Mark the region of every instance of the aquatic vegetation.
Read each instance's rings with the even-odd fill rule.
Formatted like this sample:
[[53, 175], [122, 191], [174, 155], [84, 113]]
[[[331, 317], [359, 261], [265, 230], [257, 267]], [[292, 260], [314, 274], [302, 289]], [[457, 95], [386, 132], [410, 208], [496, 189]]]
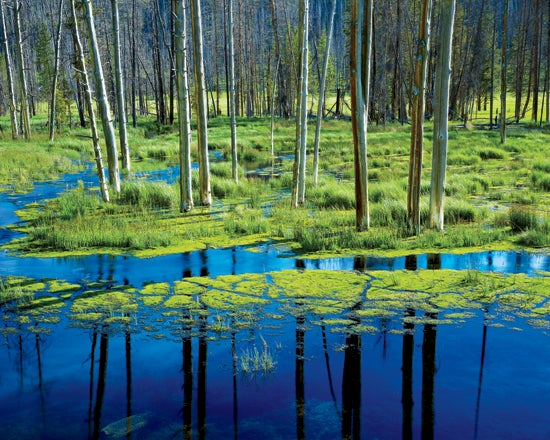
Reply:
[[267, 343], [263, 340], [262, 347], [259, 351], [255, 344], [251, 349], [248, 347], [241, 352], [240, 356], [238, 356], [238, 362], [241, 372], [245, 374], [253, 374], [258, 373], [267, 374], [273, 371], [277, 362], [276, 361]]

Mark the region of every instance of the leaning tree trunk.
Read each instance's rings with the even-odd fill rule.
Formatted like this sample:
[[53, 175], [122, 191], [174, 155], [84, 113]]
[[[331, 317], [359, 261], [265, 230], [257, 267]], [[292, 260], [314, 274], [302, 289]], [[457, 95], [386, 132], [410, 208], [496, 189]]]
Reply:
[[116, 86], [116, 92], [117, 108], [119, 128], [119, 138], [122, 161], [122, 166], [123, 170], [130, 171], [130, 154], [128, 145], [126, 121], [125, 96], [124, 87], [124, 79], [122, 67], [120, 41], [118, 0], [111, 0], [112, 20], [114, 43], [115, 76]]
[[57, 87], [59, 74], [60, 52], [61, 36], [62, 16], [64, 0], [59, 0], [58, 17], [58, 22], [56, 32], [54, 62], [54, 68], [52, 86], [51, 103], [50, 108], [51, 110], [49, 124], [49, 140], [53, 142], [55, 130], [56, 109], [57, 93]]
[[440, 4], [441, 23], [439, 40], [440, 48], [436, 67], [434, 115], [434, 129], [430, 199], [430, 227], [443, 231], [444, 226], [444, 193], [446, 177], [448, 135], [449, 92], [450, 82], [453, 26], [456, 0], [442, 0]]
[[501, 101], [500, 130], [501, 144], [506, 143], [506, 106], [507, 84], [507, 78], [506, 74], [507, 70], [507, 52], [506, 48], [507, 42], [507, 32], [508, 10], [508, 0], [504, 0], [504, 4], [502, 30], [501, 55], [501, 93], [500, 97]]
[[195, 94], [197, 109], [197, 133], [199, 160], [199, 183], [200, 201], [203, 206], [210, 206], [212, 201], [211, 192], [209, 164], [208, 149], [208, 136], [207, 127], [208, 109], [204, 62], [203, 39], [201, 16], [201, 0], [191, 0], [190, 6], [193, 44], [194, 66]]
[[31, 134], [29, 109], [27, 99], [27, 85], [25, 73], [25, 68], [23, 52], [23, 47], [20, 23], [20, 8], [23, 6], [19, 0], [13, 0], [14, 16], [14, 22], [16, 42], [16, 55], [17, 59], [19, 76], [21, 99], [21, 111], [23, 130], [23, 134], [26, 140], [30, 140]]
[[99, 143], [99, 137], [93, 105], [93, 100], [88, 73], [86, 68], [84, 51], [80, 39], [78, 27], [78, 21], [75, 8], [75, 0], [70, 1], [73, 25], [74, 39], [76, 46], [79, 63], [81, 70], [80, 74], [82, 79], [86, 96], [84, 100], [86, 104], [91, 126], [93, 148], [94, 152], [97, 171], [102, 198], [105, 202], [109, 202], [109, 195], [107, 182], [105, 176], [103, 161], [101, 150]]
[[430, 17], [432, 6], [432, 0], [422, 0], [415, 71], [413, 89], [413, 101], [412, 124], [408, 187], [407, 208], [408, 221], [410, 230], [416, 234], [420, 234], [420, 198], [423, 148], [425, 94], [427, 61], [428, 56], [429, 44]]
[[115, 192], [120, 193], [120, 181], [118, 161], [118, 155], [116, 145], [115, 132], [111, 118], [111, 114], [108, 100], [96, 34], [93, 14], [91, 0], [83, 0], [85, 8], [86, 20], [90, 42], [90, 51], [93, 67], [98, 106], [100, 113], [107, 150], [109, 182], [114, 186]]
[[331, 46], [335, 15], [337, 2], [336, 0], [332, 0], [332, 4], [329, 27], [327, 33], [327, 39], [324, 56], [323, 64], [323, 68], [320, 85], [318, 105], [316, 127], [314, 146], [313, 182], [316, 187], [318, 183], [319, 153], [319, 148], [321, 129], [321, 123], [323, 116], [323, 111], [325, 102], [326, 82], [327, 74], [329, 63], [330, 48]]
[[7, 78], [9, 94], [9, 104], [12, 135], [12, 139], [15, 140], [18, 138], [19, 131], [15, 98], [14, 82], [12, 74], [12, 64], [7, 36], [6, 23], [4, 13], [4, 6], [3, 0], [0, 0], [0, 17], [2, 29], [0, 36], [2, 40], [2, 47], [4, 51], [5, 61], [7, 73]]
[[180, 208], [181, 212], [188, 212], [194, 207], [192, 189], [191, 160], [191, 139], [190, 116], [189, 93], [188, 79], [187, 58], [186, 16], [184, 0], [176, 0], [175, 33], [176, 84], [177, 96], [177, 107], [179, 131], [180, 185]]
[[358, 231], [368, 230], [370, 226], [370, 221], [368, 195], [367, 137], [368, 113], [371, 57], [372, 48], [373, 10], [373, 0], [352, 0], [352, 7], [350, 42], [350, 84], [354, 149], [356, 216], [356, 227]]
[[231, 147], [232, 169], [232, 177], [236, 184], [238, 182], [238, 167], [237, 144], [236, 118], [235, 99], [235, 69], [234, 60], [235, 56], [234, 49], [234, 39], [233, 0], [228, 0], [227, 6], [228, 22], [228, 61], [229, 67], [228, 71], [229, 87], [229, 110], [231, 122]]

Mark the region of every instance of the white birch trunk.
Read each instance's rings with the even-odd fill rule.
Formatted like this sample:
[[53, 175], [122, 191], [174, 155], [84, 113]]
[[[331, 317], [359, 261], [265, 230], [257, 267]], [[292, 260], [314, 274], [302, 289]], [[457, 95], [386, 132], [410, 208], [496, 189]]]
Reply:
[[442, 231], [444, 227], [444, 197], [446, 178], [448, 139], [449, 88], [450, 84], [453, 28], [456, 0], [441, 0], [440, 7], [441, 24], [440, 31], [440, 48], [436, 66], [434, 116], [434, 130], [430, 195], [430, 227]]
[[60, 51], [61, 37], [62, 15], [64, 0], [59, 0], [58, 17], [58, 22], [56, 31], [54, 55], [54, 69], [51, 98], [49, 128], [49, 139], [52, 143], [54, 141], [55, 127], [56, 112], [57, 88], [59, 73]]
[[23, 48], [20, 24], [20, 8], [23, 6], [19, 0], [13, 0], [14, 16], [14, 23], [16, 42], [16, 55], [17, 59], [19, 76], [21, 99], [21, 111], [23, 130], [23, 134], [26, 140], [30, 140], [31, 136], [30, 119], [27, 97], [27, 85], [25, 73], [25, 67], [23, 53]]
[[187, 57], [186, 14], [184, 0], [176, 0], [175, 35], [176, 78], [177, 90], [177, 106], [179, 130], [179, 152], [180, 174], [180, 212], [189, 212], [194, 206], [192, 191], [191, 158], [191, 136], [189, 95]]
[[12, 64], [9, 47], [7, 36], [6, 24], [4, 12], [4, 4], [3, 0], [0, 0], [0, 17], [2, 29], [1, 40], [2, 38], [2, 47], [4, 51], [5, 61], [7, 73], [7, 77], [9, 96], [9, 103], [12, 137], [13, 141], [17, 139], [19, 134], [19, 130], [16, 106], [15, 97], [14, 80], [12, 70]]
[[206, 206], [210, 206], [212, 202], [210, 180], [208, 149], [208, 134], [207, 129], [208, 109], [206, 83], [205, 76], [201, 13], [201, 0], [191, 0], [190, 6], [193, 43], [194, 65], [195, 95], [197, 107], [197, 135], [199, 159], [199, 177], [200, 189], [199, 187], [201, 205]]
[[120, 181], [118, 161], [118, 157], [114, 127], [111, 118], [111, 113], [106, 91], [105, 83], [96, 34], [91, 0], [82, 0], [85, 7], [86, 21], [90, 43], [90, 53], [93, 65], [94, 76], [96, 89], [97, 103], [99, 108], [103, 129], [107, 152], [108, 165], [109, 183], [115, 188], [115, 192], [120, 193]]
[[229, 68], [229, 106], [231, 125], [231, 146], [232, 168], [232, 177], [236, 184], [238, 182], [238, 163], [237, 140], [235, 97], [235, 86], [234, 45], [234, 40], [233, 33], [234, 35], [233, 4], [233, 0], [228, 0], [228, 40], [229, 52], [228, 56]]

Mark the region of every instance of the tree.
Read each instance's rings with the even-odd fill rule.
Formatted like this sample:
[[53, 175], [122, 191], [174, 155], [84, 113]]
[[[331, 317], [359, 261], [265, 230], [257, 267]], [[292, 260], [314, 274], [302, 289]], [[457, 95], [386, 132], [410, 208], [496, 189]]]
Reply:
[[105, 176], [102, 154], [99, 144], [99, 137], [93, 105], [93, 99], [90, 86], [90, 83], [86, 67], [84, 53], [80, 39], [78, 27], [78, 20], [75, 8], [75, 0], [70, 0], [71, 12], [71, 16], [73, 24], [73, 38], [75, 43], [76, 55], [80, 69], [79, 74], [82, 78], [83, 83], [86, 96], [85, 100], [90, 121], [92, 136], [92, 141], [96, 165], [102, 198], [105, 202], [109, 202], [109, 195], [107, 182]]
[[25, 65], [23, 53], [23, 46], [20, 22], [20, 10], [23, 4], [18, 0], [13, 0], [14, 18], [14, 23], [16, 42], [16, 55], [18, 67], [20, 92], [21, 96], [21, 113], [23, 130], [23, 134], [26, 140], [30, 140], [31, 136], [30, 119], [27, 97], [27, 82], [25, 74]]
[[228, 24], [228, 48], [229, 52], [228, 57], [228, 68], [229, 90], [229, 110], [231, 122], [231, 147], [232, 169], [232, 177], [236, 184], [238, 181], [238, 168], [237, 145], [235, 95], [235, 71], [234, 60], [235, 56], [234, 49], [234, 34], [233, 5], [233, 0], [228, 0], [227, 6]]
[[416, 61], [413, 88], [413, 102], [410, 158], [407, 203], [407, 211], [409, 227], [415, 234], [420, 234], [420, 199], [423, 145], [424, 125], [424, 113], [425, 101], [424, 96], [426, 84], [426, 74], [429, 45], [429, 38], [430, 18], [432, 6], [432, 0], [422, 0], [421, 6], [418, 37]]
[[186, 19], [184, 0], [176, 0], [175, 33], [175, 47], [177, 104], [179, 132], [180, 181], [180, 208], [181, 212], [188, 212], [194, 207], [192, 189], [191, 162], [191, 139], [190, 116], [189, 95], [187, 62], [186, 58], [187, 54]]
[[210, 206], [212, 201], [210, 181], [209, 161], [208, 152], [208, 137], [207, 126], [208, 110], [207, 95], [204, 62], [203, 37], [201, 14], [201, 0], [191, 0], [190, 6], [191, 17], [193, 46], [195, 95], [197, 110], [197, 135], [199, 159], [199, 188], [201, 205], [206, 206]]
[[446, 176], [448, 133], [449, 93], [451, 68], [452, 40], [455, 9], [456, 0], [442, 0], [440, 4], [440, 15], [441, 19], [439, 45], [439, 56], [437, 60], [435, 81], [434, 126], [430, 196], [430, 227], [435, 228], [442, 231], [444, 226], [444, 193]]
[[301, 49], [301, 63], [299, 82], [299, 99], [297, 103], [296, 116], [296, 133], [295, 156], [293, 171], [292, 202], [292, 206], [296, 208], [304, 203], [305, 199], [305, 182], [306, 160], [307, 134], [307, 107], [308, 85], [308, 56], [309, 52], [308, 47], [309, 11], [309, 0], [300, 0], [300, 19], [298, 31], [299, 35], [299, 46]]
[[19, 132], [15, 99], [14, 82], [12, 74], [12, 65], [8, 40], [7, 36], [6, 23], [4, 12], [4, 1], [0, 0], [0, 17], [2, 29], [2, 34], [0, 34], [2, 41], [2, 47], [4, 51], [5, 61], [7, 73], [7, 77], [9, 96], [9, 104], [12, 136], [12, 140], [17, 140]]
[[321, 124], [325, 102], [326, 82], [329, 63], [330, 48], [331, 46], [337, 0], [332, 0], [332, 5], [330, 17], [330, 23], [327, 32], [327, 39], [323, 61], [323, 69], [319, 89], [319, 95], [316, 126], [314, 145], [314, 154], [313, 177], [314, 185], [317, 186], [318, 180], [319, 148], [321, 128]]
[[98, 43], [96, 35], [91, 0], [82, 0], [85, 8], [86, 21], [90, 43], [91, 56], [93, 67], [98, 106], [100, 113], [107, 150], [109, 183], [114, 186], [115, 192], [120, 193], [120, 181], [117, 149], [114, 129], [111, 117], [111, 113], [106, 90]]
[[130, 154], [128, 144], [126, 124], [125, 95], [124, 88], [124, 79], [122, 67], [121, 54], [119, 24], [119, 15], [118, 0], [111, 0], [112, 24], [113, 29], [114, 45], [115, 74], [116, 88], [116, 95], [119, 130], [119, 139], [122, 158], [122, 166], [124, 170], [129, 171], [131, 166], [130, 161]]
[[508, 5], [509, 7], [508, 0], [504, 0], [504, 4], [502, 28], [501, 57], [501, 93], [500, 97], [501, 101], [500, 128], [501, 145], [506, 142], [506, 106], [507, 84], [506, 72], [507, 72], [507, 54], [506, 50], [507, 40]]
[[370, 221], [368, 195], [367, 135], [369, 94], [370, 84], [370, 72], [372, 45], [373, 1], [352, 0], [351, 11], [350, 52], [350, 84], [352, 119], [352, 126], [354, 146], [355, 188], [356, 210], [356, 227], [358, 231], [368, 230], [370, 226]]
[[58, 15], [58, 22], [56, 31], [54, 55], [54, 66], [51, 98], [49, 128], [49, 136], [50, 142], [54, 140], [56, 113], [56, 109], [57, 93], [59, 72], [60, 56], [61, 34], [62, 16], [64, 0], [59, 0]]

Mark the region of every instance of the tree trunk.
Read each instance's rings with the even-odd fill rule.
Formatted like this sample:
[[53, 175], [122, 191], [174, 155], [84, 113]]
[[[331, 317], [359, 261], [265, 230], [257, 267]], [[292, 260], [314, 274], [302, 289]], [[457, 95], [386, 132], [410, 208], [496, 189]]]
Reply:
[[506, 142], [506, 106], [507, 84], [507, 79], [506, 75], [507, 71], [507, 32], [508, 10], [508, 0], [504, 0], [504, 4], [502, 30], [501, 55], [501, 93], [500, 97], [501, 101], [500, 130], [501, 145]]
[[327, 39], [324, 56], [323, 65], [323, 70], [321, 75], [319, 95], [317, 115], [316, 128], [314, 146], [313, 182], [316, 187], [318, 183], [319, 153], [319, 148], [321, 128], [321, 123], [323, 116], [323, 111], [325, 99], [326, 87], [326, 81], [329, 62], [330, 49], [332, 38], [337, 0], [332, 0], [332, 4], [329, 27], [327, 33]]
[[90, 43], [90, 53], [93, 65], [97, 102], [101, 118], [106, 146], [107, 151], [108, 165], [109, 182], [115, 189], [116, 194], [120, 192], [120, 181], [118, 161], [118, 157], [114, 127], [111, 118], [111, 113], [106, 91], [105, 83], [99, 50], [95, 29], [94, 19], [91, 0], [83, 0], [85, 8], [86, 21]]
[[4, 52], [7, 76], [9, 95], [9, 104], [11, 125], [12, 135], [12, 139], [15, 140], [18, 138], [19, 131], [16, 106], [15, 97], [14, 80], [12, 74], [12, 64], [7, 36], [6, 23], [4, 12], [4, 4], [3, 0], [0, 0], [0, 16], [2, 28], [2, 34], [0, 35], [2, 40], [2, 47]]
[[372, 47], [373, 1], [352, 0], [352, 7], [350, 38], [350, 82], [352, 117], [352, 123], [354, 146], [356, 217], [356, 227], [358, 231], [368, 230], [370, 226], [370, 220], [368, 194], [367, 138], [369, 92], [370, 86], [370, 71]]
[[443, 231], [444, 226], [444, 194], [446, 177], [448, 133], [449, 94], [451, 66], [453, 28], [455, 9], [455, 0], [444, 0], [440, 3], [441, 23], [439, 43], [440, 47], [436, 68], [434, 129], [430, 197], [430, 227]]
[[227, 4], [228, 8], [227, 12], [228, 16], [227, 22], [228, 24], [228, 61], [229, 67], [228, 71], [229, 87], [229, 110], [231, 122], [231, 147], [232, 169], [232, 177], [236, 184], [238, 181], [238, 167], [237, 144], [236, 118], [235, 99], [235, 69], [234, 60], [235, 56], [234, 49], [234, 30], [233, 7], [233, 0], [228, 0]]
[[130, 154], [128, 144], [126, 122], [126, 118], [124, 82], [121, 54], [119, 24], [119, 15], [118, 0], [111, 0], [112, 22], [113, 30], [115, 71], [117, 108], [119, 128], [119, 140], [122, 159], [122, 168], [126, 171], [130, 171]]
[[18, 0], [13, 0], [14, 16], [14, 23], [16, 42], [16, 55], [17, 59], [19, 76], [21, 99], [21, 113], [24, 138], [29, 141], [31, 137], [30, 118], [27, 97], [27, 85], [25, 73], [25, 66], [23, 52], [23, 47], [20, 23], [20, 8], [22, 7], [22, 3]]
[[410, 161], [409, 164], [409, 175], [407, 201], [407, 209], [408, 221], [410, 230], [416, 234], [420, 234], [420, 198], [423, 148], [424, 122], [424, 113], [425, 101], [424, 97], [426, 84], [426, 72], [429, 47], [429, 40], [430, 18], [432, 6], [432, 0], [422, 0], [419, 26], [419, 30], [413, 89], [413, 104]]
[[176, 0], [175, 25], [175, 47], [176, 69], [177, 110], [178, 116], [179, 133], [180, 181], [180, 208], [181, 212], [189, 212], [194, 206], [192, 190], [191, 159], [191, 137], [190, 116], [189, 93], [188, 79], [187, 56], [186, 15], [184, 0]]
[[137, 91], [136, 84], [137, 64], [136, 41], [136, 0], [132, 0], [132, 18], [131, 41], [131, 50], [132, 54], [131, 65], [132, 74], [131, 95], [132, 119], [132, 123], [133, 129], [137, 127], [136, 95]]
[[78, 28], [78, 21], [75, 8], [75, 0], [70, 0], [71, 12], [74, 27], [73, 32], [74, 32], [75, 48], [77, 51], [78, 63], [81, 68], [80, 72], [86, 95], [85, 99], [91, 127], [93, 148], [95, 157], [96, 166], [102, 198], [105, 202], [109, 202], [109, 195], [107, 182], [105, 176], [103, 161], [101, 151], [99, 144], [99, 137], [93, 105], [93, 99], [91, 91], [90, 83], [86, 67], [84, 53], [80, 39]]
[[541, 40], [541, 36], [540, 27], [542, 15], [541, 9], [540, 0], [536, 0], [535, 5], [535, 13], [534, 17], [535, 21], [535, 25], [533, 47], [533, 68], [532, 72], [533, 78], [533, 97], [532, 118], [534, 121], [538, 121], [539, 86], [540, 76], [540, 65], [539, 58], [540, 48], [539, 44]]
[[63, 0], [59, 0], [58, 17], [58, 22], [56, 32], [54, 55], [54, 67], [51, 98], [49, 128], [49, 137], [50, 143], [54, 141], [56, 110], [57, 88], [59, 73], [60, 54], [61, 36], [62, 17], [63, 7]]
[[208, 109], [204, 62], [203, 39], [201, 12], [201, 0], [191, 0], [191, 5], [190, 9], [191, 15], [194, 63], [195, 96], [197, 108], [197, 136], [199, 159], [199, 187], [201, 205], [206, 206], [210, 206], [212, 202], [209, 165], [208, 148], [208, 134], [207, 127]]

